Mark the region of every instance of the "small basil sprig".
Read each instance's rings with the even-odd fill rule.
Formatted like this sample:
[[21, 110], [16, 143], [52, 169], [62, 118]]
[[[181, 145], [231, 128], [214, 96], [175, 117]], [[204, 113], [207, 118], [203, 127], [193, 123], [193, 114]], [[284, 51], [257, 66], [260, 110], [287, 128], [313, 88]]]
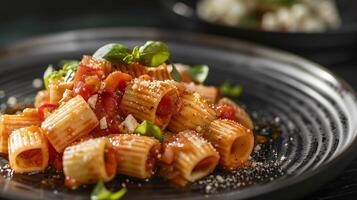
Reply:
[[110, 62], [120, 64], [125, 64], [124, 59], [126, 57], [131, 53], [129, 49], [125, 46], [121, 44], [117, 43], [109, 43], [111, 44], [107, 44], [98, 49], [92, 56], [96, 58], [108, 60]]
[[53, 66], [51, 65], [49, 65], [45, 71], [43, 76], [45, 88], [48, 89], [49, 85], [49, 80], [54, 79], [60, 79], [63, 77], [65, 82], [68, 82], [72, 80], [74, 76], [76, 71], [77, 71], [77, 67], [79, 63], [79, 61], [69, 60], [67, 61], [62, 61], [59, 63], [63, 63], [63, 64], [60, 70], [55, 70]]
[[127, 190], [126, 188], [122, 188], [122, 189], [114, 193], [113, 193], [106, 189], [106, 188], [102, 180], [100, 180], [97, 184], [93, 191], [92, 190], [91, 196], [91, 200], [118, 200], [124, 196], [126, 194]]
[[236, 97], [240, 96], [243, 90], [243, 87], [239, 85], [235, 85], [235, 86], [232, 85], [228, 82], [226, 82], [222, 84], [220, 88], [222, 93], [224, 94], [224, 96], [232, 97]]
[[124, 57], [123, 61], [128, 64], [130, 64], [134, 62], [139, 60], [140, 58], [140, 56], [139, 47], [134, 47], [132, 52], [125, 57]]
[[134, 62], [138, 62], [146, 66], [152, 67], [156, 67], [162, 64], [168, 60], [170, 56], [169, 50], [166, 44], [162, 42], [158, 41], [148, 41], [142, 46], [138, 47], [134, 47], [132, 52], [125, 46], [121, 44], [117, 43], [113, 43], [105, 45], [97, 50], [93, 55], [96, 58], [104, 59], [116, 64], [130, 64]]
[[161, 142], [163, 141], [163, 137], [162, 132], [160, 128], [150, 121], [146, 120], [144, 120], [134, 131], [134, 133], [140, 134], [142, 135], [155, 137], [157, 139]]
[[190, 77], [193, 81], [200, 83], [204, 83], [208, 75], [209, 71], [209, 67], [206, 65], [200, 64], [202, 65], [195, 65], [190, 67], [185, 71]]

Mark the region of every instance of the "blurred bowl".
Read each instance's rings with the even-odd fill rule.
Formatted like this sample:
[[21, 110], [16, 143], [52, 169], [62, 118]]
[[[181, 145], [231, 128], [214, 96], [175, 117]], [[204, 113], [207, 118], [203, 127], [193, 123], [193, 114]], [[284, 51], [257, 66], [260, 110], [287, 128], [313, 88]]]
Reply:
[[192, 28], [201, 30], [206, 32], [244, 39], [261, 43], [267, 45], [285, 49], [305, 56], [311, 59], [326, 65], [332, 65], [346, 62], [356, 57], [357, 43], [357, 1], [349, 0], [340, 0], [336, 1], [342, 20], [342, 25], [339, 29], [323, 32], [315, 33], [293, 32], [275, 32], [265, 31], [258, 29], [254, 29], [239, 27], [232, 27], [220, 24], [208, 22], [199, 18], [196, 14], [196, 8], [197, 0], [159, 0], [165, 13], [175, 22], [183, 28]]

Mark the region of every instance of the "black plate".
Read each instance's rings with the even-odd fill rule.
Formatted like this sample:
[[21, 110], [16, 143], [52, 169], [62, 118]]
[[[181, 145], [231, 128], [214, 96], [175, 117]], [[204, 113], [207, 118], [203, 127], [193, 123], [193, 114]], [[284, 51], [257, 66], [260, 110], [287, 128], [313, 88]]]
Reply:
[[[357, 149], [357, 102], [353, 90], [344, 82], [326, 70], [308, 61], [290, 54], [239, 41], [205, 35], [199, 35], [183, 32], [141, 28], [113, 28], [111, 29], [94, 29], [68, 32], [54, 35], [33, 38], [3, 48], [0, 52], [0, 90], [4, 90], [7, 97], [16, 96], [20, 103], [34, 97], [36, 89], [32, 87], [32, 79], [41, 77], [48, 63], [56, 63], [62, 59], [78, 59], [84, 54], [90, 54], [101, 45], [115, 41], [131, 46], [143, 44], [147, 40], [162, 40], [168, 43], [173, 56], [172, 61], [191, 64], [206, 63], [210, 65], [209, 84], [218, 85], [227, 80], [244, 86], [244, 94], [238, 100], [246, 105], [256, 122], [265, 121], [274, 122], [282, 131], [281, 138], [265, 146], [253, 156], [258, 167], [248, 170], [239, 171], [232, 174], [218, 171], [200, 184], [196, 183], [185, 189], [178, 189], [157, 178], [148, 182], [144, 181], [130, 180], [125, 177], [118, 177], [108, 185], [112, 188], [120, 188], [123, 182], [130, 188], [125, 199], [191, 199], [255, 199], [259, 198], [272, 199], [298, 198], [312, 191], [333, 177], [345, 167], [354, 156]], [[17, 199], [87, 199], [92, 188], [88, 186], [76, 191], [69, 191], [59, 187], [55, 190], [41, 184], [41, 180], [49, 181], [42, 173], [29, 176], [16, 174], [11, 180], [0, 177], [0, 196]], [[217, 174], [230, 180], [218, 184], [218, 193], [205, 195], [206, 184], [212, 185], [213, 191], [217, 189], [213, 184], [218, 181]], [[1, 103], [5, 104], [7, 98], [1, 98]], [[6, 175], [7, 170], [0, 170], [1, 174]], [[62, 176], [56, 181], [62, 183]], [[228, 188], [222, 188], [230, 183]]]
[[[294, 33], [274, 32], [238, 27], [231, 27], [214, 23], [207, 22], [199, 18], [195, 12], [197, 0], [160, 0], [164, 12], [178, 25], [185, 27], [195, 27], [211, 33], [219, 34], [253, 41], [272, 46], [289, 50], [307, 56], [312, 59], [318, 60], [327, 64], [334, 64], [344, 62], [350, 59], [355, 58], [356, 54], [357, 38], [357, 14], [355, 11], [357, 8], [357, 2], [349, 0], [340, 0], [336, 1], [342, 20], [342, 25], [339, 29], [320, 33], [306, 33], [300, 32]], [[182, 9], [175, 9], [175, 7], [179, 7]]]

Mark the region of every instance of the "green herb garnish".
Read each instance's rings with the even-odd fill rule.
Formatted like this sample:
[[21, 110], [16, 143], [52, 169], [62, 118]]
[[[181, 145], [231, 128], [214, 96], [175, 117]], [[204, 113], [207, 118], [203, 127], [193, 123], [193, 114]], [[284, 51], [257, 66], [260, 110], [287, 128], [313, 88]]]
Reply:
[[169, 49], [165, 43], [158, 41], [147, 41], [144, 45], [139, 48], [140, 56], [140, 63], [147, 66], [151, 67], [155, 67], [163, 63], [169, 59], [170, 55]]
[[48, 89], [49, 85], [49, 80], [54, 79], [60, 79], [63, 77], [65, 82], [67, 82], [72, 81], [78, 66], [79, 62], [79, 61], [70, 60], [68, 61], [62, 61], [59, 63], [63, 63], [63, 64], [60, 70], [55, 70], [53, 66], [51, 65], [49, 65], [45, 71], [43, 76], [45, 88]]
[[134, 62], [139, 60], [140, 58], [140, 56], [139, 47], [134, 47], [132, 52], [130, 52], [132, 53], [123, 58], [123, 61], [128, 64], [130, 64]]
[[122, 189], [114, 193], [113, 193], [106, 189], [106, 188], [102, 180], [100, 180], [97, 184], [93, 191], [92, 190], [91, 196], [91, 200], [117, 200], [121, 198], [126, 194], [127, 190], [126, 188], [122, 188]]
[[186, 73], [190, 76], [193, 81], [200, 83], [204, 83], [208, 75], [209, 71], [209, 67], [206, 65], [196, 65], [189, 67], [186, 71]]
[[227, 82], [226, 82], [222, 84], [220, 88], [221, 90], [224, 95], [225, 96], [232, 97], [236, 97], [240, 96], [243, 90], [242, 86], [238, 85], [236, 85], [234, 86]]
[[138, 62], [146, 66], [152, 67], [156, 67], [164, 63], [169, 59], [170, 55], [169, 49], [165, 43], [158, 41], [147, 41], [143, 46], [139, 47], [134, 47], [132, 52], [124, 45], [118, 43], [114, 43], [105, 45], [97, 50], [93, 55], [96, 58], [104, 59], [116, 64], [130, 64], [134, 62]]
[[113, 63], [120, 64], [125, 64], [124, 58], [131, 54], [130, 50], [125, 46], [121, 44], [117, 43], [112, 43], [103, 46], [96, 51], [93, 55], [93, 57], [107, 60]]
[[159, 140], [161, 142], [163, 141], [163, 137], [162, 132], [160, 128], [150, 121], [145, 120], [134, 130], [134, 134], [135, 133], [147, 136], [152, 136]]
[[181, 76], [174, 64], [172, 62], [171, 67], [172, 65], [172, 71], [170, 73], [173, 79], [177, 82], [181, 82]]

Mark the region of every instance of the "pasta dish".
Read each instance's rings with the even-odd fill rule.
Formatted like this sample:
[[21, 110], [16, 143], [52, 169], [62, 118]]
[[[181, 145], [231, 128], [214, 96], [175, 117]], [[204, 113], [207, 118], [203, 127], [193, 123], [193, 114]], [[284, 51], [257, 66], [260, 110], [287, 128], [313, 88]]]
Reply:
[[[110, 181], [116, 176], [124, 175], [141, 179], [146, 179], [156, 175], [179, 187], [183, 187], [208, 175], [218, 168], [229, 171], [245, 166], [254, 148], [253, 122], [242, 107], [229, 98], [240, 94], [241, 88], [227, 83], [220, 88], [203, 84], [209, 70], [207, 65], [191, 66], [171, 63], [169, 49], [165, 43], [158, 41], [149, 41], [142, 46], [130, 50], [124, 45], [117, 43], [108, 44], [100, 48], [92, 55], [84, 55], [80, 61], [66, 61], [59, 70], [49, 66], [44, 74], [44, 84], [46, 89], [39, 91], [34, 100], [34, 108], [25, 108], [20, 114], [4, 114], [0, 116], [0, 153], [8, 156], [9, 164], [14, 173], [24, 173], [43, 172], [49, 165], [64, 173], [66, 187], [73, 189], [85, 184], [101, 183]], [[100, 199], [108, 198], [109, 192], [101, 194]], [[122, 191], [112, 195], [121, 196], [126, 192]]]

